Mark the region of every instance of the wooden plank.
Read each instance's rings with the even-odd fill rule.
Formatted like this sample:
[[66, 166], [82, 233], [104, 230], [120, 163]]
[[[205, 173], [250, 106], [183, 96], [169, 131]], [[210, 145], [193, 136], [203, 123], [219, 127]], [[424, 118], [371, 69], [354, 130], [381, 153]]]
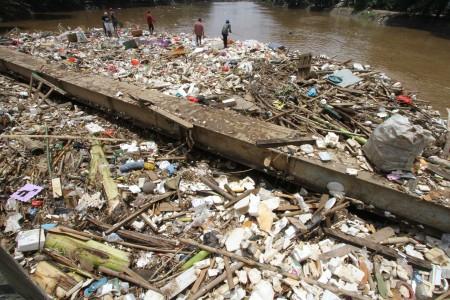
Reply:
[[272, 147], [276, 147], [289, 145], [293, 145], [297, 146], [305, 144], [310, 144], [315, 142], [315, 139], [314, 139], [310, 137], [302, 137], [298, 138], [278, 138], [272, 139], [258, 140], [254, 143], [259, 147], [268, 148]]
[[[332, 237], [343, 241], [349, 244], [355, 245], [361, 247], [365, 247], [370, 250], [374, 251], [388, 258], [396, 260], [398, 258], [403, 258], [397, 251], [393, 249], [379, 244], [371, 240], [366, 238], [356, 237], [351, 236], [337, 230], [327, 228], [323, 228], [324, 232], [328, 235]], [[432, 269], [432, 266], [430, 262], [407, 255], [405, 255], [409, 263], [418, 268], [424, 270], [428, 271]]]
[[33, 72], [32, 75], [32, 77], [40, 82], [39, 84], [42, 86], [42, 83], [46, 85], [52, 89], [56, 91], [62, 95], [66, 95], [67, 94], [65, 91], [51, 83], [45, 79], [40, 76], [36, 73]]
[[28, 276], [26, 272], [22, 268], [6, 251], [3, 247], [0, 247], [0, 269], [3, 275], [11, 286], [15, 289], [15, 291], [26, 299], [50, 299]]
[[434, 164], [428, 163], [427, 168], [427, 169], [440, 176], [441, 176], [447, 180], [450, 180], [450, 172], [447, 171], [439, 166]]
[[53, 178], [51, 182], [52, 182], [52, 185], [53, 197], [56, 198], [62, 197], [63, 194], [62, 193], [61, 181], [60, 178]]
[[108, 209], [108, 214], [111, 214], [114, 210], [120, 203], [120, 196], [118, 188], [116, 183], [112, 178], [108, 162], [103, 151], [102, 147], [98, 141], [96, 141], [91, 148], [90, 152], [91, 156], [90, 168], [89, 175], [89, 181], [95, 185], [99, 177], [101, 179], [105, 193], [107, 197]]
[[298, 220], [298, 218], [291, 217], [287, 217], [288, 221], [298, 230], [302, 233], [306, 233], [308, 230], [308, 229], [303, 223]]
[[322, 260], [326, 260], [330, 259], [334, 257], [341, 257], [346, 255], [353, 251], [359, 250], [360, 249], [356, 247], [351, 245], [345, 245], [343, 246], [326, 252], [319, 255], [319, 259]]
[[[324, 260], [326, 260], [335, 257], [339, 257], [344, 256], [351, 252], [359, 249], [354, 246], [350, 245], [345, 245], [343, 246], [338, 248], [321, 254], [320, 256], [319, 254], [319, 259]], [[367, 237], [370, 240], [376, 243], [382, 242], [384, 240], [390, 237], [395, 235], [395, 234], [394, 230], [390, 227], [385, 227]]]
[[300, 78], [304, 78], [308, 76], [310, 72], [311, 68], [312, 57], [312, 53], [306, 53], [301, 55], [297, 58], [298, 62], [297, 64], [298, 74]]
[[167, 202], [162, 202], [158, 204], [158, 205], [155, 209], [155, 214], [157, 215], [161, 213], [162, 212], [168, 212], [181, 211], [181, 208], [177, 205], [173, 203]]
[[289, 211], [300, 210], [301, 208], [297, 205], [287, 204], [281, 204], [274, 210], [279, 212], [284, 211]]

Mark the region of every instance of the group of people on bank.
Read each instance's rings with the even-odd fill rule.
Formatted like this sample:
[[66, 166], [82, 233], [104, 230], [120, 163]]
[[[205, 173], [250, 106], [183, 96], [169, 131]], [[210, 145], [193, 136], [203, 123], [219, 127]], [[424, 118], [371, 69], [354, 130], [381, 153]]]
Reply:
[[[205, 36], [204, 30], [204, 26], [201, 18], [200, 17], [194, 25], [194, 29], [193, 31], [196, 37], [196, 42], [197, 46], [201, 46], [202, 42], [202, 40]], [[228, 35], [233, 32], [231, 30], [231, 25], [229, 20], [226, 20], [225, 24], [223, 25], [221, 33], [222, 33], [222, 37], [224, 45], [224, 48], [227, 48], [228, 44]]]
[[[118, 32], [117, 30], [119, 22], [113, 9], [108, 10], [110, 11], [105, 11], [102, 17], [103, 26], [104, 32], [106, 36], [111, 37], [114, 35], [118, 37]], [[198, 18], [194, 25], [193, 32], [196, 38], [196, 46], [202, 46], [202, 40], [205, 36], [204, 24], [201, 18]], [[226, 20], [221, 32], [224, 46], [224, 48], [228, 48], [228, 35], [232, 33], [230, 21]], [[147, 23], [150, 34], [153, 35], [155, 26], [154, 25], [156, 21], [152, 14], [150, 10], [148, 10], [145, 15], [145, 19]]]

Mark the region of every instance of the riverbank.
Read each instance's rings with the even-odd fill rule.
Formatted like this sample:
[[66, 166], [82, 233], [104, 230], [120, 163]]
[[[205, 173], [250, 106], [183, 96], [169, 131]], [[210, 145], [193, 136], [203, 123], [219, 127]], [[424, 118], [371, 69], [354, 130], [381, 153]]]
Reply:
[[412, 28], [414, 29], [428, 31], [438, 36], [445, 38], [450, 38], [450, 21], [448, 17], [444, 17], [438, 18], [430, 16], [412, 15], [406, 13], [382, 10], [369, 9], [369, 10], [356, 11], [352, 8], [348, 7], [341, 7], [339, 8], [334, 8], [330, 10], [330, 14], [341, 17], [348, 17], [365, 22], [369, 21], [380, 25], [397, 27]]
[[380, 25], [387, 25], [388, 21], [392, 19], [397, 18], [404, 15], [404, 13], [396, 12], [381, 10], [369, 10], [355, 11], [355, 9], [350, 7], [337, 7], [331, 9], [330, 12], [331, 15], [343, 17], [348, 17], [363, 21], [367, 21], [374, 22]]

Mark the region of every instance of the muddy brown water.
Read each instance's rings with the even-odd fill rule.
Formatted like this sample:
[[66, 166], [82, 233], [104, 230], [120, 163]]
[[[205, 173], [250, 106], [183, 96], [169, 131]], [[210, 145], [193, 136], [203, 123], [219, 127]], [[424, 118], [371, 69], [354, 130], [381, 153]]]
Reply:
[[[365, 64], [369, 64], [404, 83], [409, 90], [418, 93], [418, 99], [429, 101], [437, 109], [444, 113], [446, 107], [450, 107], [450, 40], [433, 34], [427, 31], [398, 27], [381, 26], [373, 23], [356, 20], [343, 16], [333, 16], [327, 13], [311, 12], [270, 6], [254, 2], [241, 1], [237, 2], [216, 2], [189, 4], [181, 4], [151, 8], [153, 14], [156, 19], [156, 32], [168, 31], [173, 32], [191, 32], [194, 21], [199, 17], [203, 18], [207, 37], [219, 36], [223, 22], [227, 19], [231, 20], [234, 40], [254, 39], [266, 42], [277, 42], [302, 51], [310, 51], [316, 54], [325, 54], [343, 61], [348, 59]], [[102, 10], [67, 12], [48, 15], [44, 18], [0, 24], [0, 26], [18, 26], [26, 30], [56, 30], [58, 23], [67, 26], [100, 27]], [[146, 7], [117, 9], [118, 18], [125, 26], [138, 23], [144, 25], [144, 15]]]

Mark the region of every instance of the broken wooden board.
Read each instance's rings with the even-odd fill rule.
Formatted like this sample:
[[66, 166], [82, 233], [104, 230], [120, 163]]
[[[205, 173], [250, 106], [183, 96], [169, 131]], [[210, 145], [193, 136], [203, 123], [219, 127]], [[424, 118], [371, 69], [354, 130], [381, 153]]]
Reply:
[[446, 179], [446, 180], [450, 180], [450, 172], [445, 170], [445, 169], [440, 167], [440, 166], [430, 163], [427, 164], [427, 169], [440, 176]]
[[295, 58], [298, 62], [297, 63], [297, 69], [299, 78], [306, 78], [309, 76], [311, 69], [312, 57], [312, 53], [305, 53]]
[[108, 214], [111, 214], [114, 209], [119, 205], [120, 201], [119, 191], [117, 186], [113, 179], [112, 180], [110, 169], [101, 145], [97, 142], [92, 146], [91, 151], [91, 162], [89, 174], [89, 179], [91, 184], [95, 184], [99, 175], [106, 195], [108, 203]]
[[52, 181], [52, 185], [53, 197], [55, 198], [59, 198], [63, 196], [62, 191], [61, 182], [60, 178], [53, 178]]
[[[391, 259], [395, 260], [403, 257], [396, 250], [379, 244], [367, 238], [355, 237], [348, 235], [340, 231], [327, 228], [322, 228], [327, 235], [345, 242], [349, 244], [361, 247], [365, 247], [370, 250], [380, 254]], [[432, 269], [432, 266], [430, 262], [405, 254], [405, 256], [409, 263], [418, 268], [424, 270], [428, 271]]]
[[163, 212], [172, 212], [181, 211], [181, 208], [177, 205], [173, 203], [165, 202], [163, 202], [158, 204], [154, 211], [155, 215], [158, 215]]
[[[338, 248], [321, 254], [320, 256], [319, 254], [319, 259], [323, 260], [327, 260], [334, 257], [341, 257], [346, 255], [353, 251], [359, 250], [360, 249], [356, 247], [351, 245], [345, 245], [343, 246]], [[379, 243], [390, 237], [395, 235], [395, 234], [394, 230], [390, 227], [385, 227], [367, 237], [367, 239], [368, 239], [376, 243]]]

